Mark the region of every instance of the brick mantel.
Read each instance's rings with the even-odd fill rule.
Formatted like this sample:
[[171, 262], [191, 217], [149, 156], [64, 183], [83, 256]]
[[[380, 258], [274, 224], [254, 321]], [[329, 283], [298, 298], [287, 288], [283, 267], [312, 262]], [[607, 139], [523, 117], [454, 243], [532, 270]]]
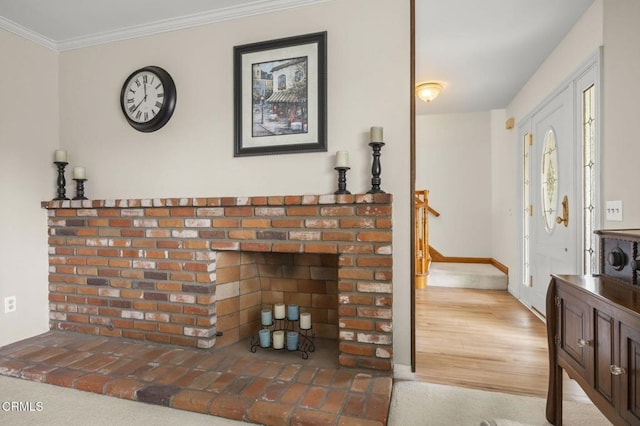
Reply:
[[[208, 348], [215, 344], [217, 331], [243, 338], [259, 327], [259, 306], [269, 305], [280, 293], [272, 292], [269, 300], [254, 291], [266, 288], [258, 275], [250, 277], [253, 290], [243, 290], [241, 278], [237, 295], [225, 290], [225, 297], [237, 297], [238, 315], [233, 316], [237, 322], [234, 335], [229, 321], [220, 322], [216, 306], [216, 285], [223, 285], [217, 266], [224, 252], [303, 254], [309, 256], [335, 256], [337, 260], [337, 327], [340, 365], [380, 369], [392, 369], [392, 196], [388, 194], [358, 194], [353, 195], [323, 195], [52, 201], [41, 203], [49, 215], [49, 291], [51, 328]], [[314, 291], [297, 287], [297, 293]]]

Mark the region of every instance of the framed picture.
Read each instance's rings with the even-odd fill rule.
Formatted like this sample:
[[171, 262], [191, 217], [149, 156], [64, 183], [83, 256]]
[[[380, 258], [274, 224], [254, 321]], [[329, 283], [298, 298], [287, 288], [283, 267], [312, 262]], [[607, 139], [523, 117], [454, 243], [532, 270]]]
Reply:
[[235, 142], [234, 157], [271, 154], [327, 151], [326, 130], [327, 87], [326, 32], [316, 33], [238, 46], [234, 47], [234, 96]]

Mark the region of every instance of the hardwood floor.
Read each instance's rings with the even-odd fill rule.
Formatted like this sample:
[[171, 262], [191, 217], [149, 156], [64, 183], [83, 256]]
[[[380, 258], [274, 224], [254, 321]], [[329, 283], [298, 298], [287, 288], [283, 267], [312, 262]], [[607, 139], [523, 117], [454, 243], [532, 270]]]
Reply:
[[[416, 378], [422, 381], [533, 396], [546, 397], [548, 374], [548, 356], [545, 324], [509, 293], [505, 291], [436, 287], [431, 286], [423, 289], [416, 289]], [[576, 382], [564, 377], [564, 396], [566, 400], [589, 401]]]

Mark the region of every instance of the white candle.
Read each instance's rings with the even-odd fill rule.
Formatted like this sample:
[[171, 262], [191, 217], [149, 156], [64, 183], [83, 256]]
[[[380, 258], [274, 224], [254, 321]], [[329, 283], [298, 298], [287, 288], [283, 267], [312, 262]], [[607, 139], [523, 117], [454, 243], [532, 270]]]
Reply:
[[63, 150], [56, 150], [54, 154], [54, 161], [57, 162], [67, 162], [67, 152]]
[[311, 327], [311, 314], [309, 313], [301, 313], [300, 316], [300, 328], [306, 330], [310, 329]]
[[273, 332], [273, 348], [276, 349], [282, 349], [284, 346], [284, 331], [280, 330]]
[[383, 142], [383, 127], [371, 127], [370, 130], [370, 141], [373, 142]]
[[274, 308], [275, 312], [275, 318], [278, 319], [284, 319], [285, 317], [285, 305], [281, 303], [280, 304], [276, 304]]
[[350, 167], [349, 164], [349, 153], [346, 151], [337, 151], [336, 156], [336, 167], [346, 167], [344, 168]]
[[83, 167], [77, 166], [79, 167], [75, 167], [73, 171], [73, 179], [86, 179], [86, 171], [84, 167]]

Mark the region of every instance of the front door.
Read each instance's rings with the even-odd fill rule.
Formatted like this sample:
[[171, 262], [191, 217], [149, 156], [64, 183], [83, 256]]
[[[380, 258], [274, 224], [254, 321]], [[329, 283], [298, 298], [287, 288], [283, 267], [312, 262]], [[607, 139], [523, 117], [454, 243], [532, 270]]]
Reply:
[[580, 273], [578, 260], [579, 244], [577, 229], [581, 229], [581, 218], [576, 183], [581, 181], [576, 176], [575, 152], [576, 140], [574, 126], [573, 97], [570, 85], [553, 98], [531, 117], [532, 144], [529, 151], [530, 182], [529, 183], [532, 214], [530, 218], [530, 288], [524, 292], [525, 302], [544, 316], [546, 293], [551, 274], [575, 274]]

